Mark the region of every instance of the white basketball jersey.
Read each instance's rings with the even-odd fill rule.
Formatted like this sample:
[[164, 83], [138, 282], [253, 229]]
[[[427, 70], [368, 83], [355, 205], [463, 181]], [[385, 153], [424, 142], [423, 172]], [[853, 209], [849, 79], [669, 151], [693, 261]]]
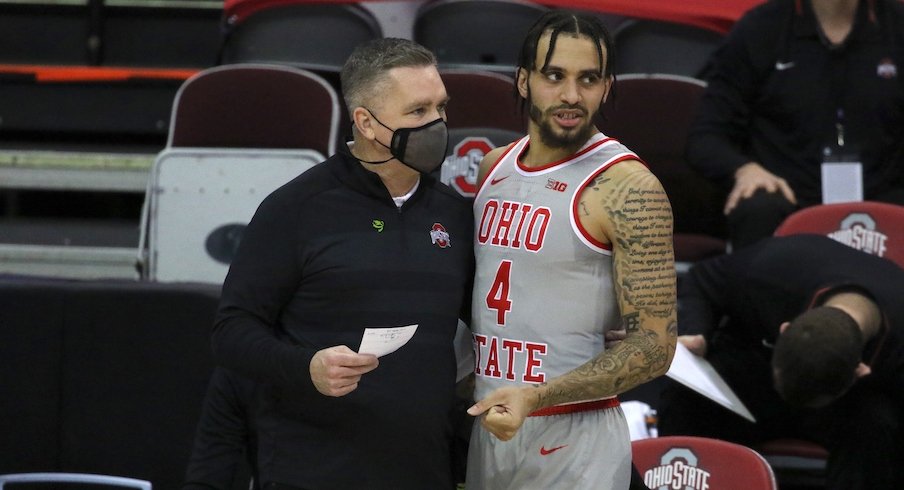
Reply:
[[604, 348], [603, 332], [620, 326], [620, 317], [613, 284], [611, 248], [593, 239], [582, 227], [578, 218], [579, 194], [600, 174], [613, 165], [623, 160], [638, 160], [637, 156], [617, 141], [597, 133], [581, 150], [567, 159], [537, 168], [527, 168], [520, 163], [520, 157], [529, 144], [529, 137], [521, 138], [496, 162], [478, 191], [475, 201], [475, 249], [477, 269], [473, 294], [473, 320], [476, 384], [475, 399], [480, 400], [496, 388], [507, 385], [542, 383], [565, 373], [598, 355]]

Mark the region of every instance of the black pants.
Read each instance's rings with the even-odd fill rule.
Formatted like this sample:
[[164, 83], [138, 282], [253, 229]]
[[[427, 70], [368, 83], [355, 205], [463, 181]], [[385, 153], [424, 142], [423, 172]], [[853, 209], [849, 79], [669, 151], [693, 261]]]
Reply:
[[663, 390], [658, 411], [660, 435], [692, 435], [717, 438], [751, 446], [763, 441], [783, 437], [797, 438], [814, 441], [826, 447], [831, 452], [827, 465], [827, 490], [888, 490], [904, 488], [904, 405], [899, 394], [886, 393], [888, 384], [879, 379], [863, 378], [843, 397], [825, 409], [815, 410], [796, 410], [786, 405], [772, 388], [768, 352], [724, 344], [712, 345], [708, 358], [757, 419], [756, 425], [675, 382], [670, 382]]
[[[760, 190], [750, 197], [739, 202], [734, 210], [727, 217], [729, 240], [733, 250], [738, 250], [773, 234], [780, 224], [791, 214], [801, 208], [819, 204], [819, 202], [809, 201], [799, 198], [799, 203], [795, 205], [786, 200], [782, 194], [778, 192], [770, 193]], [[894, 187], [878, 193], [865, 196], [867, 200], [904, 205], [904, 187]]]
[[734, 251], [755, 243], [761, 239], [772, 235], [776, 229], [797, 207], [782, 196], [781, 192], [770, 193], [763, 191], [759, 191], [749, 198], [741, 200], [727, 217], [729, 240]]

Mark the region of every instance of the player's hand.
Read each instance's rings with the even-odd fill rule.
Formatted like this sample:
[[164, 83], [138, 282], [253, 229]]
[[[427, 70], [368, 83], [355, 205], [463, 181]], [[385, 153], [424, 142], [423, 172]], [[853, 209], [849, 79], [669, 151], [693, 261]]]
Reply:
[[482, 426], [499, 439], [503, 441], [507, 441], [513, 438], [537, 402], [533, 387], [526, 388], [506, 387], [493, 391], [490, 395], [474, 404], [467, 412], [473, 416], [485, 414], [482, 418]]
[[317, 390], [324, 395], [337, 397], [345, 395], [356, 389], [362, 375], [371, 371], [377, 367], [379, 363], [377, 357], [371, 354], [359, 354], [353, 351], [346, 346], [342, 345], [319, 350], [313, 357], [310, 364], [311, 378]]
[[627, 337], [627, 329], [620, 329], [618, 330], [609, 330], [604, 333], [604, 344], [606, 349], [610, 349], [616, 345]]
[[797, 201], [793, 191], [785, 180], [768, 171], [756, 162], [748, 162], [737, 169], [735, 173], [735, 183], [726, 201], [724, 214], [729, 214], [741, 200], [749, 198], [759, 189], [763, 189], [768, 192], [781, 192], [786, 199], [794, 205]]
[[690, 351], [694, 354], [701, 357], [705, 357], [707, 350], [707, 341], [703, 335], [681, 335], [676, 339], [680, 342]]

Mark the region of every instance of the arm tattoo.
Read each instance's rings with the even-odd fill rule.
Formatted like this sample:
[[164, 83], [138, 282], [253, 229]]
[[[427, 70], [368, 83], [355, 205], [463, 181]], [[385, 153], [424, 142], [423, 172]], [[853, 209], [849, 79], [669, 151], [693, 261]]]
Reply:
[[591, 209], [602, 210], [607, 214], [612, 227], [610, 238], [614, 241], [613, 274], [622, 314], [622, 323], [629, 335], [612, 350], [605, 352], [554, 382], [554, 386], [548, 386], [540, 400], [542, 406], [620, 393], [651, 379], [665, 370], [674, 351], [674, 341], [677, 331], [675, 315], [675, 274], [672, 244], [672, 220], [671, 207], [667, 196], [654, 176], [647, 172], [631, 172], [618, 182], [598, 176], [583, 197], [580, 210], [588, 214]]

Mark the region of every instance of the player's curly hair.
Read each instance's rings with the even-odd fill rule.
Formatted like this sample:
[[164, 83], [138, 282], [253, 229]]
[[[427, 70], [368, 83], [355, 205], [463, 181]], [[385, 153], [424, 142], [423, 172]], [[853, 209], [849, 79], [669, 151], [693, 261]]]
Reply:
[[863, 335], [854, 319], [842, 310], [824, 306], [807, 310], [794, 319], [776, 342], [772, 358], [772, 365], [775, 387], [781, 397], [791, 405], [803, 407], [816, 407], [826, 405], [849, 389], [856, 379], [855, 371], [860, 361], [863, 344]]
[[[594, 16], [562, 9], [553, 9], [543, 14], [530, 28], [521, 47], [518, 57], [518, 69], [525, 69], [526, 71], [543, 70], [547, 67], [555, 50], [556, 42], [561, 33], [572, 35], [583, 36], [599, 41], [596, 45], [600, 69], [599, 75], [606, 78], [614, 77], [614, 44], [608, 30], [599, 18]], [[541, 66], [537, 66], [537, 53], [540, 39], [547, 32], [551, 33], [549, 49]], [[520, 98], [516, 87], [515, 95]], [[522, 104], [526, 105], [527, 101], [522, 99]], [[518, 72], [515, 75], [517, 81]]]

